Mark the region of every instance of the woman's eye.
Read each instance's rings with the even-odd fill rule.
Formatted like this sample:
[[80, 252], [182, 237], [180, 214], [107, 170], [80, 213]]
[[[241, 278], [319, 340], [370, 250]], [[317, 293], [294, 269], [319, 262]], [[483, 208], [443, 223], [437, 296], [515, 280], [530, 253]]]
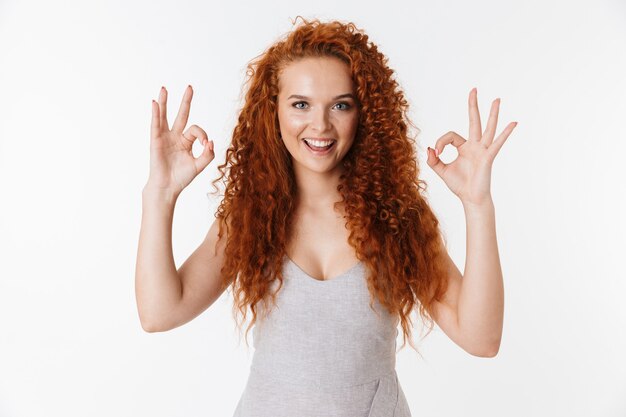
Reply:
[[337, 106], [345, 106], [342, 108], [339, 109], [341, 110], [346, 110], [350, 107], [348, 103], [343, 102], [341, 103], [337, 103]]
[[306, 105], [306, 103], [301, 101], [300, 102], [296, 102], [292, 105], [295, 107], [299, 109], [303, 109], [305, 107], [301, 107], [297, 106], [301, 104], [303, 105]]

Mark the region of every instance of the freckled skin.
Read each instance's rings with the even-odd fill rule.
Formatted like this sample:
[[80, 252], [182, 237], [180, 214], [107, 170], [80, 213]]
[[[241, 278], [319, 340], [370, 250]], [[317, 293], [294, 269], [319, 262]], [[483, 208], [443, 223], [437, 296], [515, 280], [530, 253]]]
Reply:
[[[296, 176], [307, 176], [315, 173], [335, 175], [342, 170], [341, 161], [352, 145], [358, 124], [358, 112], [357, 103], [354, 98], [346, 97], [335, 99], [337, 96], [348, 93], [355, 95], [353, 83], [348, 65], [337, 58], [329, 57], [309, 57], [293, 62], [286, 66], [279, 75], [278, 118], [283, 142], [291, 155]], [[327, 155], [319, 156], [311, 154], [302, 138], [331, 138], [337, 141]], [[300, 95], [308, 98], [290, 98], [291, 95]]]

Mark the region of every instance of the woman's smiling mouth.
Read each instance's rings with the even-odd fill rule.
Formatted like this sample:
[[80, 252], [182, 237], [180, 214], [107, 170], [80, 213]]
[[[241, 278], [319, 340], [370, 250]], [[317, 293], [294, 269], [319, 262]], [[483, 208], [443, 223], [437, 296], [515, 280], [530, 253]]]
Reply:
[[333, 139], [327, 140], [319, 140], [311, 138], [304, 138], [303, 140], [306, 146], [313, 154], [321, 156], [327, 154], [334, 146], [337, 141]]

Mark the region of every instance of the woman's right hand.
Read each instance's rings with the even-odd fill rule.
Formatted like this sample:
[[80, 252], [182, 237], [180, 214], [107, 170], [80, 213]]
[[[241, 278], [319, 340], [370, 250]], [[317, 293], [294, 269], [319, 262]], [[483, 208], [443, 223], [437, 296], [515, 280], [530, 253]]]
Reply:
[[[176, 196], [215, 158], [213, 141], [208, 139], [206, 132], [197, 125], [191, 125], [183, 132], [188, 120], [190, 106], [193, 94], [193, 89], [189, 85], [185, 91], [178, 114], [170, 130], [167, 120], [167, 90], [162, 86], [158, 103], [152, 100], [152, 114], [150, 146], [150, 172], [148, 182], [144, 189], [150, 189], [168, 192]], [[203, 151], [196, 159], [193, 155], [191, 146], [198, 138], [203, 146]]]

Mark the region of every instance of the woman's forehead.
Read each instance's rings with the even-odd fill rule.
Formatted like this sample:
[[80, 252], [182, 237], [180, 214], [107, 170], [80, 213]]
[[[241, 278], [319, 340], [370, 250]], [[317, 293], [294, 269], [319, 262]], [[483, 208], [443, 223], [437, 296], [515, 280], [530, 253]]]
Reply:
[[349, 67], [346, 63], [337, 58], [331, 57], [305, 57], [292, 62], [285, 66], [280, 72], [278, 77], [280, 90], [282, 95], [327, 96], [335, 96], [353, 92], [353, 82]]

